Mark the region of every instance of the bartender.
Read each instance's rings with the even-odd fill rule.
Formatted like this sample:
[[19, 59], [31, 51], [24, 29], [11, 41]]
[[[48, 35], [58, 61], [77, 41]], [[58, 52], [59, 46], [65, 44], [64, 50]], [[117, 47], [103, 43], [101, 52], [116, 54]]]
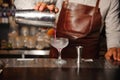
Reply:
[[[77, 36], [72, 35], [78, 39], [70, 39], [70, 43], [72, 43], [68, 46], [69, 47], [65, 49], [63, 53], [64, 53], [63, 56], [66, 55], [72, 54], [72, 55], [76, 54], [73, 52], [77, 51], [75, 50], [75, 46], [82, 45], [84, 47], [83, 50], [83, 55], [82, 53], [83, 58], [98, 58], [99, 46], [98, 48], [99, 44], [99, 40], [98, 40], [100, 37], [99, 33], [100, 34], [102, 30], [104, 25], [105, 25], [106, 33], [107, 47], [107, 51], [105, 55], [107, 59], [114, 58], [112, 59], [120, 61], [120, 55], [119, 57], [120, 53], [120, 27], [119, 10], [119, 0], [91, 0], [93, 1], [89, 0], [69, 0], [69, 2], [76, 3], [80, 5], [81, 7], [81, 4], [86, 5], [84, 6], [89, 8], [91, 6], [96, 7], [96, 6], [100, 7], [98, 9], [100, 8], [100, 13], [97, 14], [98, 16], [95, 16], [97, 19], [100, 15], [99, 19], [96, 20], [92, 23], [98, 23], [94, 25], [92, 25], [92, 31], [90, 31], [89, 35], [85, 36], [81, 38], [80, 38]], [[16, 7], [18, 7], [22, 9], [23, 5], [24, 6], [28, 6], [26, 7], [24, 8], [33, 8], [34, 4], [35, 4], [39, 1], [28, 0], [24, 1], [25, 0], [15, 0]], [[36, 9], [41, 11], [41, 9], [39, 8], [43, 7], [43, 5], [42, 6], [40, 2], [40, 5], [36, 5], [37, 8]], [[65, 35], [66, 36], [66, 34], [64, 32], [62, 33], [58, 31], [58, 34], [63, 35]], [[92, 37], [94, 33], [98, 33], [96, 34], [97, 36]], [[44, 8], [49, 8], [46, 6], [45, 5]], [[55, 6], [53, 6], [53, 8], [54, 9], [56, 9]], [[95, 28], [95, 29], [93, 28], [94, 26]], [[68, 36], [70, 36], [71, 35], [67, 35]], [[18, 6], [17, 4], [18, 2]], [[22, 7], [20, 7], [21, 5]], [[26, 4], [28, 5], [25, 5]], [[58, 27], [59, 29], [59, 26]], [[76, 45], [73, 45], [74, 44]], [[90, 46], [91, 45], [93, 46]], [[68, 51], [70, 52], [67, 52]]]

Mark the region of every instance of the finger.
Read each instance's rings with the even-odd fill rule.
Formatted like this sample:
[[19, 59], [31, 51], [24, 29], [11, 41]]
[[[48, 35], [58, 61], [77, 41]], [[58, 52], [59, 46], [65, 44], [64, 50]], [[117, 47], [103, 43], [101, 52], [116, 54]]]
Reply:
[[59, 11], [59, 10], [56, 6], [55, 11], [57, 14]]
[[111, 56], [106, 54], [105, 57], [107, 60], [110, 60]]
[[47, 8], [46, 6], [48, 5], [45, 3], [40, 2], [37, 4], [36, 5], [34, 8], [36, 10], [42, 11]]
[[117, 51], [117, 61], [120, 61], [120, 48], [118, 48]]
[[36, 4], [34, 8], [36, 10], [38, 10], [42, 3], [43, 2], [40, 2]]
[[54, 12], [56, 13], [60, 10], [56, 7], [54, 6], [56, 5], [48, 5], [47, 8], [51, 11], [49, 12]]
[[108, 60], [110, 60], [110, 59], [112, 55], [110, 51], [109, 51], [105, 54], [105, 58]]
[[47, 4], [46, 3], [42, 3], [40, 7], [39, 6], [39, 11], [42, 11], [47, 8]]
[[113, 50], [112, 54], [113, 52], [113, 59], [116, 60], [117, 60], [117, 49], [116, 49], [114, 50]]
[[47, 7], [50, 11], [54, 11], [55, 7], [54, 5], [48, 5]]

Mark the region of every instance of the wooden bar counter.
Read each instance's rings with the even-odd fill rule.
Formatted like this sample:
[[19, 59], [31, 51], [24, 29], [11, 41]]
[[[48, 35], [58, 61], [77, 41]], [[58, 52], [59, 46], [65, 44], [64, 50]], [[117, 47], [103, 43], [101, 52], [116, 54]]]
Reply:
[[119, 69], [120, 62], [112, 61], [107, 61], [103, 59], [95, 60], [85, 60], [83, 61], [79, 64], [76, 63], [76, 59], [65, 59], [67, 60], [67, 64], [61, 65], [54, 64], [56, 59], [41, 58], [31, 59], [22, 60], [14, 58], [15, 59], [0, 59], [1, 60], [5, 62], [5, 67], [0, 75], [0, 80], [120, 80], [120, 67]]

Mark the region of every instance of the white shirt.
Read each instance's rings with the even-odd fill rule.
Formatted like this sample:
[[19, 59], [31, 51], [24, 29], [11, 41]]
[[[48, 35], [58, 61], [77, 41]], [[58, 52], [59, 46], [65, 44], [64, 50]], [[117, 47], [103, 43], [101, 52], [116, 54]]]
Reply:
[[[99, 6], [102, 17], [102, 22], [104, 26], [105, 24], [106, 31], [105, 29], [106, 33], [107, 45], [108, 48], [115, 47], [120, 47], [120, 24], [119, 13], [120, 15], [119, 10], [120, 12], [119, 7], [119, 0], [100, 0], [100, 2]], [[43, 0], [15, 0], [16, 9], [17, 8], [22, 9], [26, 9], [30, 8], [28, 9], [33, 9], [34, 5], [38, 2], [41, 1], [45, 1]], [[97, 0], [70, 0], [68, 1], [77, 3], [84, 4], [91, 6], [95, 6]], [[63, 0], [58, 0], [56, 5], [59, 9], [61, 8], [61, 4]], [[101, 31], [103, 27], [102, 25], [101, 29]], [[58, 15], [59, 15], [59, 13], [55, 14]]]

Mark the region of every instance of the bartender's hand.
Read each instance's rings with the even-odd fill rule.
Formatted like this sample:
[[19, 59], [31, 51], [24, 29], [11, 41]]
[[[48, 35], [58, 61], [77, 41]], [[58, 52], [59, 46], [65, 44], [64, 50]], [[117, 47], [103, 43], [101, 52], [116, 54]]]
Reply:
[[54, 7], [56, 6], [52, 4], [50, 5], [45, 4], [47, 3], [40, 2], [36, 4], [34, 8], [36, 10], [40, 11], [44, 11], [46, 9], [50, 10], [50, 12], [52, 12], [56, 13], [60, 10], [56, 7]]
[[113, 58], [114, 60], [119, 61], [120, 61], [120, 48], [111, 48], [106, 52], [105, 57], [108, 61], [109, 60]]

